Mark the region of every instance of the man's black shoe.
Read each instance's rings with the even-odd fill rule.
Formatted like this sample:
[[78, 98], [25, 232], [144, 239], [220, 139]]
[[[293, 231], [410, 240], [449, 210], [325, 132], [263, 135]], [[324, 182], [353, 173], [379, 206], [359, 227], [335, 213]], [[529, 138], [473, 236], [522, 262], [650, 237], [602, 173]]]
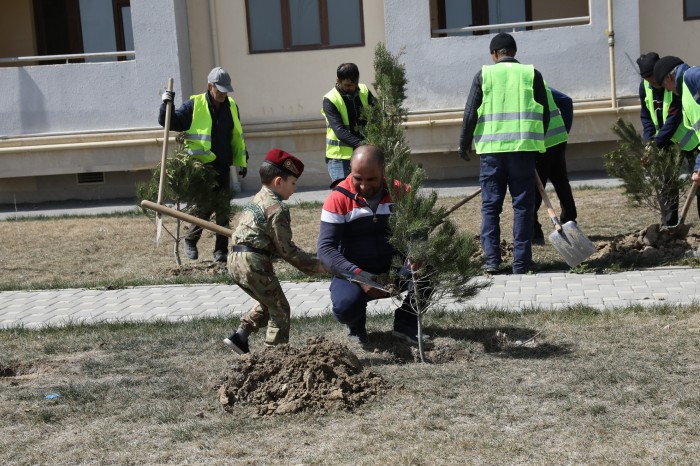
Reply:
[[215, 262], [226, 263], [227, 261], [227, 256], [226, 252], [219, 250], [218, 250], [214, 252], [214, 260]]
[[185, 254], [189, 259], [194, 260], [198, 259], [198, 252], [196, 242], [186, 239], [185, 238], [184, 244], [184, 248]]
[[[417, 328], [413, 325], [409, 325], [395, 324], [391, 335], [406, 342], [414, 344], [418, 344]], [[423, 343], [429, 342], [431, 338], [430, 335], [423, 333], [422, 336]]]
[[229, 337], [224, 339], [223, 341], [228, 347], [239, 355], [246, 354], [250, 352], [249, 348], [249, 344], [247, 341], [243, 341], [240, 336], [236, 332]]
[[369, 340], [366, 328], [363, 327], [359, 328], [355, 328], [349, 327], [348, 338], [353, 343], [365, 344], [369, 344]]

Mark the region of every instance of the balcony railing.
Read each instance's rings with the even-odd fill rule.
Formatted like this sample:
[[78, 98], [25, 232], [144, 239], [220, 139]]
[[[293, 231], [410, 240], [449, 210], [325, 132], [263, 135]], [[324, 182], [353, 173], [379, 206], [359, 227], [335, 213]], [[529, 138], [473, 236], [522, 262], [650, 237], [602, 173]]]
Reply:
[[52, 55], [30, 56], [0, 58], [0, 63], [19, 63], [17, 64], [32, 62], [59, 61], [65, 61], [66, 64], [71, 60], [81, 59], [123, 57], [128, 58], [135, 58], [135, 51], [119, 51], [115, 52], [106, 52], [90, 53], [74, 54]]
[[590, 16], [582, 16], [580, 17], [563, 18], [555, 19], [543, 20], [519, 22], [471, 26], [458, 28], [434, 29], [431, 31], [433, 35], [438, 34], [451, 34], [478, 31], [482, 31], [506, 29], [512, 29], [514, 32], [516, 28], [525, 27], [552, 26], [579, 23], [590, 23]]

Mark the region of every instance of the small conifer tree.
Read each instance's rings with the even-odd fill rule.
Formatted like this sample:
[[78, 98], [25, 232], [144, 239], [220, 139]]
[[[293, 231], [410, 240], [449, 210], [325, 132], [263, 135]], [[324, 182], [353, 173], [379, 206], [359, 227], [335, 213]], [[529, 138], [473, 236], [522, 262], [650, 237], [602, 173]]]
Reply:
[[[212, 210], [224, 213], [229, 217], [233, 214], [230, 200], [233, 194], [228, 186], [229, 192], [216, 191], [212, 188], [217, 186], [217, 174], [214, 168], [189, 155], [184, 149], [182, 135], [178, 135], [176, 147], [166, 163], [166, 173], [163, 190], [163, 202], [173, 205], [176, 210], [196, 216], [195, 208], [199, 205], [212, 206]], [[155, 219], [156, 213], [140, 206], [142, 200], [157, 202], [160, 176], [160, 165], [153, 170], [152, 176], [148, 183], [138, 183], [136, 190], [137, 203], [142, 212], [149, 217]], [[181, 265], [179, 250], [179, 244], [184, 237], [181, 233], [181, 220], [176, 218], [174, 232], [164, 229], [174, 240], [174, 255], [177, 265]], [[191, 228], [200, 228], [195, 225]]]
[[659, 212], [663, 221], [670, 205], [662, 200], [674, 197], [690, 183], [681, 176], [684, 172], [684, 157], [676, 143], [664, 148], [659, 148], [653, 144], [645, 146], [641, 136], [631, 124], [619, 118], [611, 129], [621, 138], [618, 148], [604, 155], [604, 163], [607, 173], [622, 180], [626, 196], [635, 204]]
[[393, 278], [401, 280], [413, 279], [416, 289], [412, 310], [417, 315], [420, 360], [425, 361], [422, 337], [423, 333], [423, 316], [429, 309], [437, 307], [447, 299], [463, 300], [471, 297], [488, 284], [472, 280], [480, 273], [480, 265], [472, 259], [477, 247], [474, 236], [459, 230], [452, 220], [446, 217], [446, 207], [435, 207], [438, 199], [436, 190], [426, 193], [422, 188], [425, 178], [425, 170], [411, 160], [411, 151], [405, 138], [403, 124], [407, 116], [407, 111], [404, 106], [407, 80], [405, 74], [405, 67], [399, 63], [399, 56], [392, 55], [381, 42], [376, 46], [374, 58], [376, 105], [364, 111], [367, 122], [364, 132], [365, 140], [383, 150], [386, 160], [386, 177], [388, 186], [396, 188], [392, 193], [395, 209], [390, 219], [391, 236], [389, 240], [399, 254], [394, 269], [404, 266], [403, 257], [415, 264], [408, 276], [394, 273]]

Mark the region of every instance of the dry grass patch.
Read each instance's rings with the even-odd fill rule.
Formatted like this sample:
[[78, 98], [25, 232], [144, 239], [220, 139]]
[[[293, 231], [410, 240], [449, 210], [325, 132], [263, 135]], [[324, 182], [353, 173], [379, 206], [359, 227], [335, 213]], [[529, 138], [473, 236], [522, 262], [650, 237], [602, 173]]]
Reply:
[[[183, 267], [176, 266], [173, 254], [174, 241], [165, 233], [158, 247], [155, 243], [155, 224], [143, 215], [79, 217], [0, 221], [0, 235], [4, 239], [0, 246], [0, 289], [74, 287], [88, 286], [117, 287], [126, 285], [189, 282], [228, 282], [225, 268], [212, 262], [214, 235], [206, 231], [199, 244], [200, 260], [191, 262], [182, 253]], [[580, 230], [602, 248], [618, 236], [636, 232], [659, 220], [654, 213], [629, 205], [620, 188], [610, 189], [575, 189]], [[320, 219], [321, 203], [296, 203], [292, 197], [291, 206], [294, 240], [303, 249], [315, 253]], [[463, 230], [478, 234], [480, 225], [480, 201], [477, 197], [453, 213], [452, 217]], [[567, 270], [567, 266], [551, 245], [533, 247], [533, 259], [544, 269]], [[501, 222], [503, 239], [512, 245], [512, 209], [507, 198]], [[632, 265], [617, 260], [600, 260], [583, 265], [582, 269], [601, 271]], [[697, 260], [684, 257], [660, 257], [639, 265], [696, 264]], [[286, 263], [278, 262], [277, 268], [284, 278], [302, 280], [305, 276]], [[546, 235], [553, 230], [543, 208], [538, 213]], [[693, 228], [689, 237], [689, 247], [695, 247], [700, 242], [697, 229]], [[452, 206], [460, 197], [440, 198], [440, 205]], [[165, 227], [174, 232], [175, 221], [165, 217]], [[689, 221], [695, 219], [695, 213], [691, 212]], [[233, 217], [232, 226], [236, 225], [237, 217]]]
[[[371, 346], [368, 350], [352, 349], [364, 367], [381, 377], [389, 388], [375, 399], [348, 410], [305, 411], [297, 414], [259, 416], [256, 403], [236, 405], [227, 413], [220, 404], [217, 386], [235, 359], [219, 340], [238, 324], [234, 320], [216, 319], [179, 323], [117, 324], [0, 332], [0, 463], [5, 464], [73, 464], [82, 463], [165, 464], [523, 464], [695, 464], [700, 441], [695, 429], [700, 411], [700, 339], [700, 307], [631, 309], [602, 312], [583, 307], [554, 312], [507, 313], [466, 310], [462, 312], [429, 314], [427, 331], [436, 337], [436, 344], [460, 351], [464, 357], [442, 364], [406, 363], [410, 350], [394, 342], [389, 334], [391, 316], [377, 316], [369, 319]], [[345, 329], [328, 317], [293, 320], [291, 346], [303, 347], [307, 339], [322, 335], [330, 342], [345, 345]], [[259, 339], [252, 340], [254, 353], [265, 352]]]

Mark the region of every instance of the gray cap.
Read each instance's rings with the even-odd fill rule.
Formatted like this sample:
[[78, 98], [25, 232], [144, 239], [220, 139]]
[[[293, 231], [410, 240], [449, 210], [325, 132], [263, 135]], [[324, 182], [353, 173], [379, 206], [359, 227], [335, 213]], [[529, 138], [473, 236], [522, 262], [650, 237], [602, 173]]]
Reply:
[[212, 69], [208, 76], [208, 82], [214, 84], [219, 91], [228, 93], [233, 91], [231, 84], [231, 79], [229, 74], [224, 70], [220, 67], [216, 67]]

